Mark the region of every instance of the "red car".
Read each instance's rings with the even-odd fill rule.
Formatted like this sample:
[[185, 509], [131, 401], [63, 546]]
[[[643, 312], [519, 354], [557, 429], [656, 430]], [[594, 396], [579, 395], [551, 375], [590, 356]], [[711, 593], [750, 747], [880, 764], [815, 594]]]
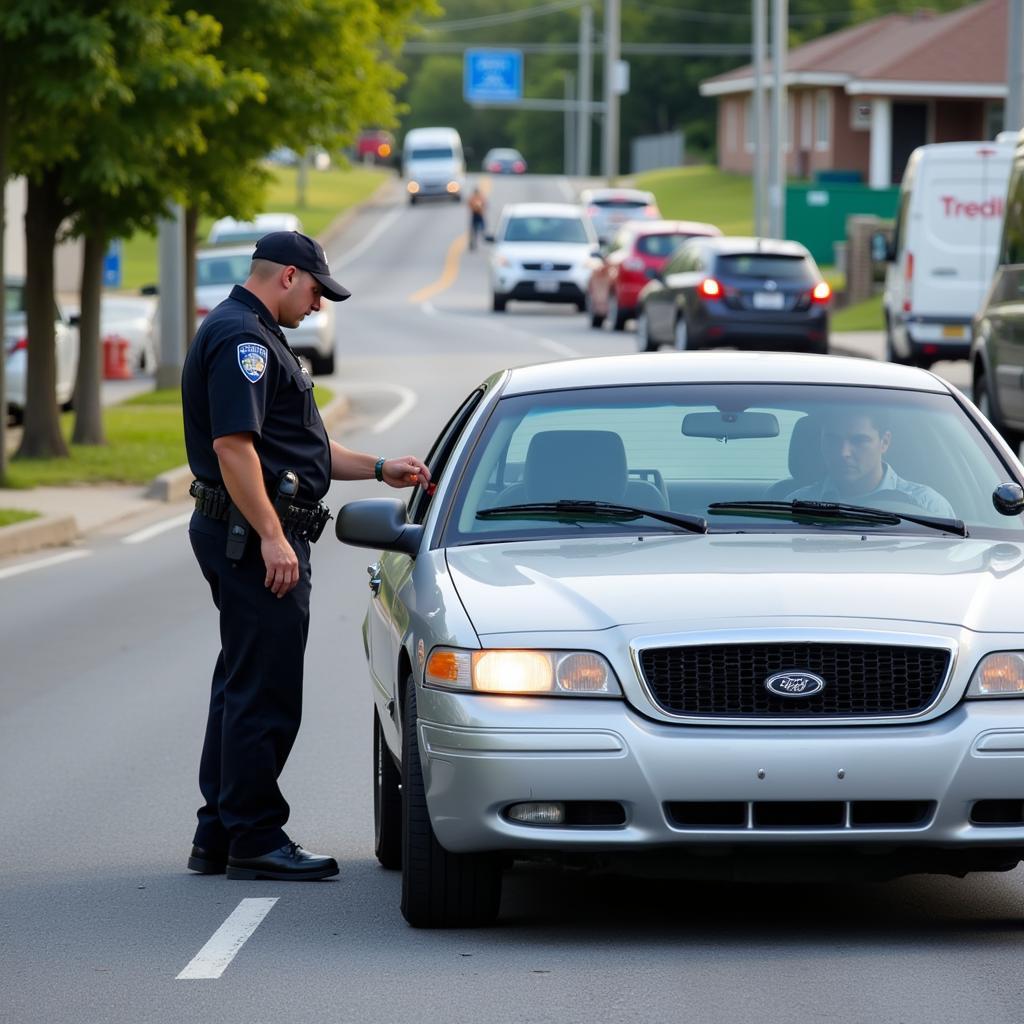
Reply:
[[599, 328], [607, 319], [615, 330], [623, 330], [626, 321], [637, 314], [639, 292], [665, 264], [669, 257], [688, 238], [696, 236], [720, 236], [722, 232], [711, 224], [686, 221], [628, 221], [618, 232], [604, 256], [596, 260], [587, 291], [587, 310], [592, 327]]

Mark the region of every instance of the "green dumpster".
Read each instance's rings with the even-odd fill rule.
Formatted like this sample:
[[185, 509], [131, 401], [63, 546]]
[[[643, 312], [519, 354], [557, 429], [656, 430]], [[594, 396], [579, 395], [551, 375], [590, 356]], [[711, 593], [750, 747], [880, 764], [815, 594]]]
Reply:
[[834, 243], [846, 240], [846, 219], [852, 215], [874, 215], [886, 219], [894, 218], [897, 210], [899, 191], [898, 186], [881, 189], [873, 189], [864, 185], [819, 182], [815, 184], [790, 184], [786, 190], [786, 214], [785, 237], [801, 243], [808, 248], [819, 264], [833, 264]]

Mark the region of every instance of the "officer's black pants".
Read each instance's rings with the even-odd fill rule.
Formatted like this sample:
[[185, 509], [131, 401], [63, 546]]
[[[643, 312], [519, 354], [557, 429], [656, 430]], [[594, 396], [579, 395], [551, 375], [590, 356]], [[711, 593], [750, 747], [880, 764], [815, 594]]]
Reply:
[[200, 789], [205, 801], [199, 811], [194, 843], [213, 852], [227, 852], [236, 857], [260, 856], [289, 842], [284, 827], [290, 810], [277, 784], [300, 725], [304, 653], [308, 631], [311, 577], [308, 541], [290, 538], [299, 561], [300, 578], [296, 587], [280, 600], [264, 586], [265, 572], [258, 537], [252, 531], [241, 560], [231, 563], [225, 555], [226, 524], [195, 513], [190, 524], [190, 542], [219, 611], [221, 648], [214, 670], [208, 719], [200, 767]]

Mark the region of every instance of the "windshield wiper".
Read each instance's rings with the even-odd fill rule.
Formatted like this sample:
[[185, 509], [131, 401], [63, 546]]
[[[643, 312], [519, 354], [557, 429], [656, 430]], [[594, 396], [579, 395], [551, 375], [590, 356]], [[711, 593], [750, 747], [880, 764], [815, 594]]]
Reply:
[[864, 506], [823, 501], [801, 500], [786, 501], [750, 500], [749, 501], [717, 502], [708, 505], [708, 513], [715, 514], [787, 515], [797, 519], [812, 519], [872, 523], [883, 525], [895, 525], [904, 521], [965, 537], [969, 535], [963, 520], [914, 514]]
[[648, 517], [697, 533], [708, 533], [708, 523], [704, 517], [600, 501], [567, 499], [554, 502], [525, 503], [481, 509], [476, 514], [477, 519], [538, 517], [569, 521], [577, 521], [584, 519], [627, 521]]

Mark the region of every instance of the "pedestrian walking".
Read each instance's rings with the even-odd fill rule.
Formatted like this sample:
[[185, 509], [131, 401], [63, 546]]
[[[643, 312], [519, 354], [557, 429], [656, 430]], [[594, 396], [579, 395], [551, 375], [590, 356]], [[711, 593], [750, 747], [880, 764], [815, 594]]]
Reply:
[[476, 248], [478, 236], [485, 228], [486, 200], [479, 187], [475, 187], [468, 198], [468, 206], [470, 213], [469, 247], [470, 251]]
[[351, 294], [332, 277], [321, 245], [299, 232], [279, 231], [264, 235], [256, 244], [249, 278], [205, 318], [186, 356], [181, 380], [185, 438], [196, 506], [189, 528], [190, 543], [219, 613], [221, 649], [215, 663], [199, 777], [202, 800], [188, 868], [238, 879], [321, 879], [339, 873], [336, 859], [303, 850], [284, 830], [290, 809], [277, 784], [300, 725], [304, 654], [309, 624], [310, 550], [330, 516], [322, 502], [331, 481], [374, 478], [397, 489], [430, 482], [429, 469], [417, 457], [383, 458], [350, 450], [329, 439], [313, 397], [313, 381], [290, 347], [281, 327], [295, 327], [325, 300], [342, 301]]

